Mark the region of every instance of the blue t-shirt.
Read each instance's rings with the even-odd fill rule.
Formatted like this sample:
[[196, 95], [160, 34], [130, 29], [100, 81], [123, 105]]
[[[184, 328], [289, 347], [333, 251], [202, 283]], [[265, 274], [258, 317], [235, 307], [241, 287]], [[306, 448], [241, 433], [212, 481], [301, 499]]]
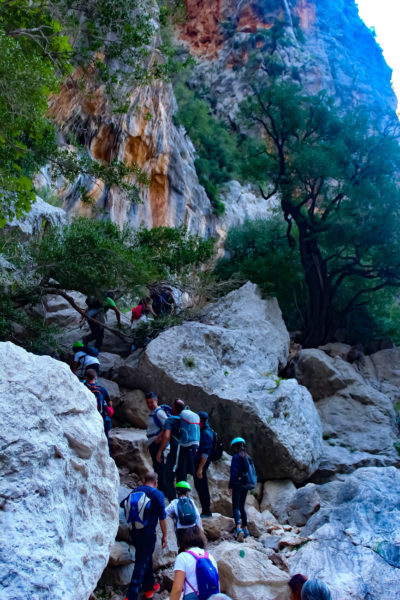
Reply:
[[[136, 492], [144, 492], [149, 497], [151, 501], [150, 506], [146, 515], [146, 518], [148, 518], [148, 524], [145, 529], [149, 532], [155, 532], [159, 520], [166, 519], [165, 503], [165, 499], [163, 493], [156, 488], [146, 485], [144, 485], [139, 487], [134, 490]], [[119, 504], [122, 508], [124, 505], [126, 498]]]

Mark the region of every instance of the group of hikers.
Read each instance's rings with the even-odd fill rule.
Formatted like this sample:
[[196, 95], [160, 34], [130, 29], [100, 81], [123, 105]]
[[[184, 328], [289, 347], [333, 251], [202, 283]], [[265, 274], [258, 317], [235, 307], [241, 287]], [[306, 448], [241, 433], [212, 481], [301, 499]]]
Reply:
[[[211, 463], [221, 459], [223, 452], [223, 444], [218, 434], [210, 427], [208, 412], [202, 411], [195, 413], [180, 399], [176, 399], [171, 406], [160, 404], [157, 394], [150, 392], [144, 396], [149, 412], [147, 424], [147, 440], [154, 471], [146, 473], [141, 486], [135, 489], [121, 502], [130, 531], [131, 542], [135, 548], [135, 566], [125, 600], [137, 600], [143, 586], [145, 599], [152, 598], [160, 588], [153, 575], [152, 558], [156, 543], [156, 531], [159, 523], [161, 529], [163, 549], [167, 544], [166, 518], [173, 518], [178, 548], [178, 553], [174, 567], [174, 580], [169, 600], [180, 600], [183, 593], [183, 600], [231, 600], [224, 594], [220, 593], [218, 567], [214, 558], [206, 550], [207, 541], [203, 531], [202, 519], [212, 518], [210, 493], [207, 473]], [[236, 436], [230, 443], [232, 454], [228, 491], [232, 499], [232, 512], [235, 524], [234, 537], [239, 542], [250, 536], [246, 510], [246, 499], [249, 491], [255, 488], [258, 481], [254, 464], [246, 449], [246, 440]], [[74, 355], [72, 369], [96, 398], [97, 408], [103, 419], [105, 433], [108, 441], [113, 409], [108, 392], [98, 381], [100, 363], [98, 356], [103, 339], [98, 329], [89, 323], [91, 334], [73, 345]], [[292, 600], [331, 600], [330, 591], [321, 580], [307, 580], [303, 575], [297, 574], [288, 582]], [[107, 309], [113, 309], [120, 323], [119, 312], [113, 299], [108, 296], [102, 306], [96, 308], [87, 301], [88, 307], [87, 312], [101, 323]], [[134, 310], [135, 319], [154, 311], [149, 299], [144, 299]], [[191, 497], [192, 488], [187, 480], [192, 475], [201, 506], [201, 513]], [[96, 343], [94, 347], [87, 346], [93, 338]], [[167, 290], [166, 302], [172, 304]]]
[[[115, 302], [115, 293], [111, 291], [101, 293], [101, 297], [92, 295], [87, 297], [85, 301], [86, 308], [82, 315], [80, 322], [81, 327], [86, 320], [91, 332], [85, 336], [83, 340], [85, 347], [89, 347], [90, 342], [94, 342], [93, 347], [100, 351], [103, 344], [104, 337], [105, 323], [108, 311], [112, 310], [115, 314], [117, 321], [118, 327], [121, 327], [121, 314]], [[176, 305], [171, 288], [167, 286], [161, 286], [150, 291], [150, 295], [140, 300], [137, 306], [132, 309], [130, 322], [132, 327], [136, 322], [143, 321], [147, 321], [148, 317], [159, 318], [165, 317], [171, 313]]]

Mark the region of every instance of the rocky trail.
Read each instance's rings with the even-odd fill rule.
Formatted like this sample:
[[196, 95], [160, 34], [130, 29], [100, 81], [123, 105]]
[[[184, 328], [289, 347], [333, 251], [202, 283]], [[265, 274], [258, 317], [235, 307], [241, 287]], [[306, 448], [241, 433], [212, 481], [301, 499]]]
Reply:
[[[247, 502], [251, 538], [240, 544], [234, 541], [230, 499], [227, 492], [230, 458], [227, 454], [209, 469], [213, 517], [202, 521], [211, 552], [218, 562], [222, 590], [236, 600], [289, 600], [288, 577], [298, 572], [322, 578], [331, 587], [335, 600], [397, 599], [400, 592], [399, 574], [400, 484], [398, 442], [394, 407], [398, 402], [399, 349], [384, 350], [351, 363], [346, 360], [350, 347], [335, 343], [321, 349], [301, 350], [291, 365], [294, 377], [285, 381], [277, 375], [288, 359], [289, 337], [275, 300], [262, 300], [255, 285], [249, 283], [206, 308], [199, 322], [186, 322], [161, 334], [143, 350], [123, 358], [116, 353], [117, 343], [106, 333], [105, 348], [113, 352], [101, 352], [101, 382], [109, 391], [115, 411], [110, 437], [113, 459], [108, 457], [102, 423], [90, 394], [70, 372], [68, 366], [49, 357], [36, 357], [10, 343], [0, 343], [1, 396], [7, 409], [7, 426], [1, 429], [1, 523], [2, 539], [1, 598], [40, 600], [68, 598], [79, 600], [122, 599], [134, 567], [134, 556], [123, 511], [117, 504], [151, 467], [145, 432], [147, 413], [143, 391], [155, 390], [165, 402], [180, 396], [195, 410], [208, 409], [212, 426], [220, 432], [227, 450], [230, 438], [242, 434], [247, 440], [260, 480]], [[162, 588], [161, 598], [168, 598], [177, 548], [172, 522], [168, 523], [168, 547], [162, 551], [159, 539], [152, 564]], [[67, 320], [69, 308], [51, 298], [44, 314], [50, 321]], [[72, 315], [64, 343], [75, 335]]]

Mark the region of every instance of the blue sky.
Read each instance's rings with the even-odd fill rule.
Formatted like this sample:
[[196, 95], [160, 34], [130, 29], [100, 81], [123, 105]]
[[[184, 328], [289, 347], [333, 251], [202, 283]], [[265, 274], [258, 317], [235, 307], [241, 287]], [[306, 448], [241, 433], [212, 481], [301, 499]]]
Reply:
[[374, 27], [376, 32], [376, 36], [377, 41], [383, 50], [384, 57], [389, 66], [393, 69], [393, 85], [400, 103], [400, 36], [399, 32], [400, 20], [400, 0], [356, 0], [359, 8], [360, 15], [368, 27]]

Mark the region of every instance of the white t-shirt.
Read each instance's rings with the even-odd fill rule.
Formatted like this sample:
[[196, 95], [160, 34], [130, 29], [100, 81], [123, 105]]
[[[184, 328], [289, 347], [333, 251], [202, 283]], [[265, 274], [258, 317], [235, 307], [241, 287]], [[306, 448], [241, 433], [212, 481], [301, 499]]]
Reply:
[[[149, 446], [152, 442], [158, 435], [162, 429], [166, 420], [167, 420], [167, 415], [165, 411], [160, 406], [158, 408], [151, 412], [148, 417], [147, 422], [147, 441]], [[158, 427], [155, 421], [153, 415], [157, 410], [157, 418], [160, 423], [161, 427]]]
[[[173, 518], [175, 522], [175, 529], [182, 529], [186, 528], [193, 527], [193, 525], [182, 525], [179, 520], [178, 515], [178, 499], [174, 499], [170, 503], [166, 509], [166, 513], [167, 517]], [[191, 498], [195, 510], [196, 516], [196, 521], [195, 525], [202, 527], [200, 515], [198, 510], [195, 504]]]
[[79, 367], [86, 368], [94, 364], [99, 364], [99, 362], [98, 358], [91, 356], [87, 354], [83, 351], [78, 351], [74, 356], [74, 362], [75, 362], [79, 363]]
[[[198, 593], [198, 588], [196, 576], [196, 559], [187, 552], [182, 552], [176, 558], [174, 567], [174, 571], [183, 571], [185, 574], [185, 580], [183, 592], [184, 596], [194, 592]], [[205, 555], [205, 550], [195, 547], [190, 549], [190, 551], [201, 557]], [[207, 555], [216, 569], [218, 568], [215, 559], [209, 554]], [[187, 585], [189, 581], [190, 585]], [[189, 586], [193, 586], [193, 589]]]

